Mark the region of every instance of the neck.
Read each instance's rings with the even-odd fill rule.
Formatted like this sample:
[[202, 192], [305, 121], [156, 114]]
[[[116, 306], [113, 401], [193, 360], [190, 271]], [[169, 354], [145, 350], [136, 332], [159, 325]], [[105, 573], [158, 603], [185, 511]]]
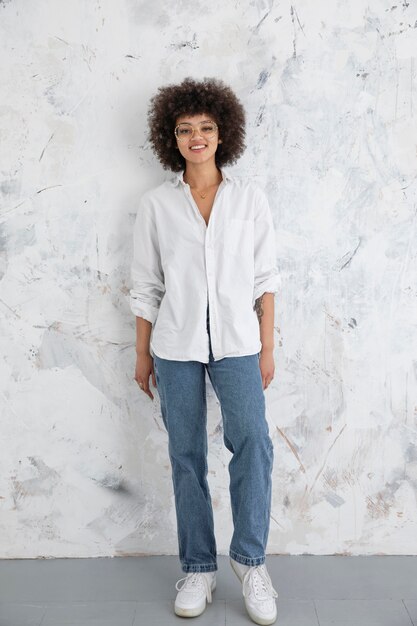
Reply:
[[183, 176], [184, 182], [187, 182], [191, 188], [201, 189], [205, 189], [213, 185], [218, 184], [222, 181], [222, 177], [220, 169], [218, 169], [214, 161], [213, 162], [197, 163], [191, 163], [187, 160], [185, 172]]

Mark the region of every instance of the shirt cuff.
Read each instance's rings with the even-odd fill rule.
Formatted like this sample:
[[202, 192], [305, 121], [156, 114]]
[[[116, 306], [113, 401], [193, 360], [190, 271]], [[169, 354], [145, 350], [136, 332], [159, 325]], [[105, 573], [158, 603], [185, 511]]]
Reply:
[[158, 315], [159, 309], [141, 301], [134, 297], [130, 296], [130, 308], [135, 316], [141, 317], [154, 324], [156, 320]]
[[279, 292], [281, 283], [279, 275], [274, 275], [267, 278], [261, 282], [256, 285], [254, 289], [252, 301], [252, 307], [254, 307], [256, 301], [259, 297], [265, 293], [275, 293]]

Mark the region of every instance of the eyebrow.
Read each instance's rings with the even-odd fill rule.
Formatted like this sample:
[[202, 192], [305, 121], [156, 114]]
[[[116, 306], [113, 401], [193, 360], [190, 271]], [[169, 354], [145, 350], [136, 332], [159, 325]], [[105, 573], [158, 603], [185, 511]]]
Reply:
[[[203, 120], [197, 123], [202, 123], [210, 121], [210, 122], [214, 120], [211, 119], [205, 119], [207, 120]], [[184, 122], [179, 122], [179, 124], [185, 123], [186, 124], [192, 125], [192, 123], [191, 122], [187, 122], [183, 121]]]

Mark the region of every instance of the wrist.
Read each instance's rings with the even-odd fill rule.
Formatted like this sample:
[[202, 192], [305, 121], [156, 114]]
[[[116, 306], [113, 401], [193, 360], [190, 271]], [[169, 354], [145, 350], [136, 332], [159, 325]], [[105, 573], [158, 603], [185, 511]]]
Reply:
[[136, 355], [141, 357], [146, 356], [151, 356], [150, 351], [151, 350], [141, 349], [136, 349]]

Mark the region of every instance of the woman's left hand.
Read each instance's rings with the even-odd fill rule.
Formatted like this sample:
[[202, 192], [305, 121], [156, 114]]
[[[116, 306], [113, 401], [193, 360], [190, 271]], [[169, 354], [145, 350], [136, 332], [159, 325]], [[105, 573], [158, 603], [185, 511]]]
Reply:
[[275, 368], [273, 352], [273, 349], [264, 349], [264, 348], [260, 351], [259, 364], [262, 378], [263, 390], [267, 388], [273, 378], [274, 378]]

